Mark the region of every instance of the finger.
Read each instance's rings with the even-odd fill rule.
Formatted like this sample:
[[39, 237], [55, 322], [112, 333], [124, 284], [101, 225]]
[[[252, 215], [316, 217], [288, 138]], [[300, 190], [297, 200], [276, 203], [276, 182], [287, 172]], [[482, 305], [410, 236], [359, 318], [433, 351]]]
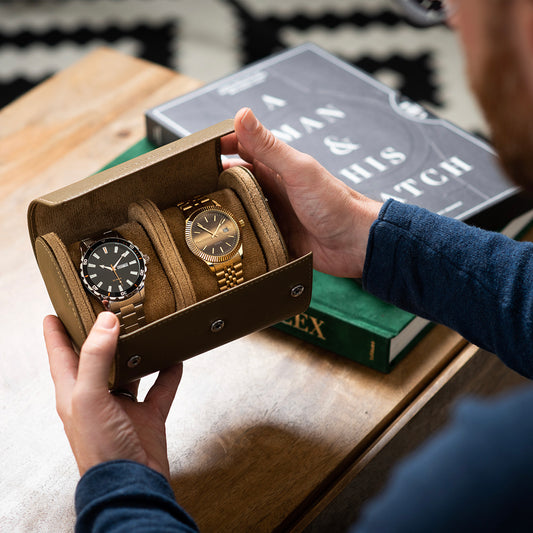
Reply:
[[58, 404], [63, 401], [63, 398], [68, 397], [75, 383], [76, 379], [78, 363], [78, 357], [73, 349], [71, 341], [61, 321], [55, 316], [50, 315], [45, 317], [43, 324], [43, 329], [46, 347], [48, 355], [51, 375], [54, 383]]
[[[252, 158], [261, 162], [277, 173], [283, 176], [299, 167], [307, 160], [308, 156], [291, 147], [279, 139], [275, 137], [273, 133], [261, 124], [249, 108], [243, 108], [237, 112], [235, 119], [235, 130], [240, 145], [242, 145], [243, 153], [239, 152], [241, 156], [246, 160]], [[299, 171], [301, 174], [301, 167]]]
[[104, 311], [99, 314], [95, 323], [81, 349], [78, 373], [78, 381], [79, 385], [95, 389], [105, 388], [107, 391], [109, 374], [112, 362], [116, 350], [117, 342], [120, 330], [118, 320], [114, 313], [108, 311]]
[[248, 170], [252, 170], [253, 166], [249, 163], [238, 158], [229, 158], [224, 160], [222, 163], [223, 167], [225, 170], [236, 166], [240, 166], [250, 169]]
[[147, 394], [144, 402], [152, 405], [159, 413], [165, 421], [173, 401], [182, 376], [183, 368], [182, 362], [160, 372], [155, 382]]
[[232, 133], [225, 136], [220, 139], [220, 143], [221, 153], [227, 155], [232, 154], [236, 154], [238, 146], [237, 137], [235, 133]]

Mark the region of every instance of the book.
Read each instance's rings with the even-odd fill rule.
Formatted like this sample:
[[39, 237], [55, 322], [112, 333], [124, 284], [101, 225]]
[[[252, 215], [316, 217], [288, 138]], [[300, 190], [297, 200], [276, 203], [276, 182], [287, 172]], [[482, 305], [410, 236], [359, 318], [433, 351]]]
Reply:
[[[305, 44], [264, 59], [244, 68], [238, 72], [146, 111], [146, 135], [152, 144], [159, 146], [232, 116], [243, 106], [251, 107], [262, 122], [278, 137], [297, 149], [312, 155], [335, 176], [359, 192], [383, 202], [390, 198], [416, 205], [490, 230], [503, 231], [513, 237], [533, 218], [530, 202], [520, 189], [505, 178], [499, 168], [492, 148], [483, 140], [436, 116], [421, 106], [363, 72], [313, 44]], [[386, 373], [407, 353], [410, 347], [430, 325], [427, 321], [381, 301], [366, 292], [353, 280], [341, 279], [315, 272], [311, 306], [307, 312], [275, 327]]]
[[311, 303], [307, 311], [273, 326], [282, 331], [385, 373], [389, 372], [417, 341], [433, 324], [428, 321], [380, 300], [364, 290], [351, 279], [333, 277], [314, 270], [313, 277], [313, 290]]

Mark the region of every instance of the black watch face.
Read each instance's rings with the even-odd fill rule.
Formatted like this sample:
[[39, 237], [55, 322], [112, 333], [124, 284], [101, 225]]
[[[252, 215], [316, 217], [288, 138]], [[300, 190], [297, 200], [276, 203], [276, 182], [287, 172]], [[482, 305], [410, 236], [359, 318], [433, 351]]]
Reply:
[[132, 293], [142, 288], [144, 281], [146, 269], [143, 255], [137, 247], [126, 240], [114, 237], [110, 237], [97, 241], [90, 246], [83, 256], [81, 264], [81, 275], [86, 288], [93, 294], [101, 299], [118, 300], [125, 299]]
[[191, 251], [206, 261], [217, 262], [225, 261], [232, 257], [236, 252], [240, 244], [240, 232], [237, 223], [230, 213], [221, 208], [206, 207], [186, 223], [186, 240]]

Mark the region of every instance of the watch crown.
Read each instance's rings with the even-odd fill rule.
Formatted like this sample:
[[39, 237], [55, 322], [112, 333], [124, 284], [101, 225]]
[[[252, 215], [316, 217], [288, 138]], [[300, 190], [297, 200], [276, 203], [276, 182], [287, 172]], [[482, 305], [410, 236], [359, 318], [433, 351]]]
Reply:
[[150, 257], [148, 255], [144, 254], [143, 253], [143, 258], [146, 264], [148, 264], [150, 260]]
[[239, 225], [242, 227], [244, 227], [245, 223], [243, 219], [240, 219], [239, 221]]

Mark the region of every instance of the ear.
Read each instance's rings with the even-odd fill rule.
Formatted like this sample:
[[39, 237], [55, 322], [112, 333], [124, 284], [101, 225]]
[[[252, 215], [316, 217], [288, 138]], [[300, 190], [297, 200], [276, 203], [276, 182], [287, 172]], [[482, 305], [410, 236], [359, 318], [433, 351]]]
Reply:
[[519, 59], [519, 64], [528, 87], [529, 94], [533, 96], [533, 2], [529, 0], [518, 0], [511, 3], [508, 7], [511, 11], [511, 23], [510, 27], [514, 29], [515, 45], [517, 48], [517, 55]]

